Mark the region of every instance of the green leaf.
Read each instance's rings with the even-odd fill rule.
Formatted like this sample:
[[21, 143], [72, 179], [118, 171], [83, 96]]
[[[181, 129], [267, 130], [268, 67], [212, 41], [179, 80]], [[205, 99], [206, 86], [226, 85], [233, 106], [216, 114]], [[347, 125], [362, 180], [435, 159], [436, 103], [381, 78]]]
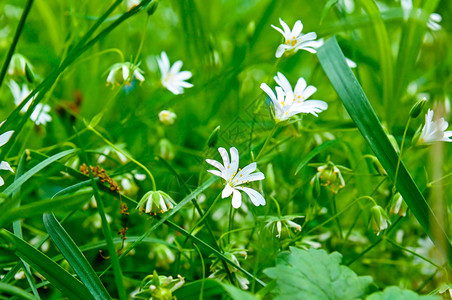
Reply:
[[[387, 173], [394, 183], [394, 180], [398, 159], [398, 155], [393, 147], [359, 83], [347, 64], [344, 56], [335, 38], [331, 38], [318, 50], [318, 57], [323, 68], [344, 105], [354, 122]], [[396, 187], [423, 228], [423, 229], [438, 246], [438, 241], [446, 240], [450, 240], [424, 197], [406, 169], [405, 165], [401, 161], [399, 169]], [[435, 228], [436, 232], [436, 237], [432, 236], [430, 228]]]
[[28, 299], [32, 300], [36, 299], [34, 296], [17, 287], [1, 282], [0, 283], [0, 291], [2, 295], [5, 293], [7, 294], [14, 295], [22, 299]]
[[441, 299], [441, 298], [434, 296], [429, 295], [427, 296], [418, 295], [418, 294], [410, 290], [408, 290], [402, 289], [396, 286], [390, 286], [392, 287], [388, 287], [383, 291], [374, 293], [367, 297], [366, 296], [366, 300], [418, 300], [416, 299], [425, 300], [430, 300]]
[[203, 288], [203, 293], [204, 299], [214, 299], [221, 298], [221, 295], [224, 294], [224, 290], [218, 281], [211, 279], [204, 279], [204, 286], [201, 279], [193, 282], [187, 283], [179, 289], [178, 289], [172, 294], [178, 298], [176, 299], [193, 300], [199, 300], [202, 286]]
[[347, 267], [340, 265], [342, 255], [336, 252], [329, 254], [325, 250], [312, 249], [306, 250], [290, 247], [290, 252], [284, 252], [279, 255], [277, 259], [277, 265], [272, 268], [265, 269], [264, 273], [276, 281], [278, 289], [278, 296], [274, 299], [309, 299], [313, 300], [320, 299], [354, 299], [363, 297], [367, 289], [368, 285], [372, 282], [372, 278], [368, 276], [359, 276]]
[[71, 149], [59, 153], [52, 156], [46, 159], [38, 164], [21, 176], [16, 180], [9, 186], [5, 189], [6, 190], [2, 193], [9, 196], [11, 195], [18, 189], [29, 179], [34, 175], [49, 165], [58, 160], [66, 156], [74, 153], [78, 151], [78, 149]]
[[233, 300], [257, 300], [258, 298], [250, 292], [244, 291], [230, 284], [227, 284], [221, 283], [221, 285], [224, 289], [229, 295]]
[[21, 239], [4, 229], [1, 229], [0, 233], [13, 241], [14, 246], [13, 248], [16, 255], [25, 261], [32, 267], [45, 277], [51, 284], [57, 288], [66, 296], [71, 299], [78, 299], [85, 300], [93, 298], [87, 288], [78, 280], [44, 254], [33, 247]]
[[53, 214], [44, 214], [43, 216], [44, 226], [55, 244], [82, 281], [89, 290], [95, 299], [112, 299], [97, 275], [80, 250], [72, 239], [57, 220]]
[[338, 141], [340, 140], [331, 140], [333, 141], [328, 141], [323, 143], [310, 152], [307, 156], [304, 157], [302, 161], [298, 165], [294, 175], [298, 175], [296, 174], [312, 159], [318, 154], [323, 151], [332, 146], [340, 142]]

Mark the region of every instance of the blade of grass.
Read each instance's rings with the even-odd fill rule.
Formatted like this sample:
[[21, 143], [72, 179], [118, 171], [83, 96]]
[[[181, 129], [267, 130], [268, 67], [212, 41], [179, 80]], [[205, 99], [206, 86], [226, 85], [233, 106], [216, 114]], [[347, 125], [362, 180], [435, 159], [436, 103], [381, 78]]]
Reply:
[[12, 295], [14, 295], [20, 298], [25, 299], [35, 300], [36, 298], [32, 295], [17, 287], [4, 283], [0, 282], [0, 294], [6, 293]]
[[383, 103], [387, 109], [386, 116], [387, 122], [393, 114], [393, 104], [398, 103], [397, 99], [392, 99], [393, 93], [393, 63], [391, 45], [384, 22], [376, 3], [372, 0], [359, 0], [370, 19], [375, 32], [375, 41], [378, 47], [378, 51], [380, 60], [381, 71], [381, 75], [383, 86]]
[[294, 175], [297, 175], [300, 170], [306, 166], [308, 162], [312, 159], [318, 154], [330, 147], [338, 143], [340, 141], [338, 140], [331, 140], [333, 141], [328, 141], [323, 143], [310, 152], [307, 156], [304, 157], [297, 167], [296, 171], [295, 171]]
[[1, 229], [0, 234], [4, 235], [14, 242], [14, 253], [20, 258], [26, 261], [31, 266], [40, 273], [54, 286], [60, 290], [63, 294], [71, 299], [80, 299], [82, 300], [93, 299], [87, 288], [78, 280], [44, 254], [33, 247], [21, 239], [4, 229]]
[[112, 299], [97, 275], [85, 257], [70, 236], [64, 229], [52, 213], [42, 215], [45, 228], [55, 244], [76, 273], [95, 299]]
[[1, 70], [0, 73], [0, 86], [1, 88], [3, 82], [10, 63], [11, 59], [13, 55], [24, 26], [25, 24], [26, 19], [31, 9], [32, 3], [33, 5], [33, 0], [28, 0], [28, 1], [24, 9], [22, 14], [12, 42], [9, 49]]
[[[358, 81], [348, 66], [344, 56], [334, 36], [324, 44], [318, 51], [318, 56], [321, 64], [324, 70], [352, 119], [353, 119], [362, 135], [371, 148], [393, 182], [394, 182], [398, 159], [398, 155], [390, 142]], [[403, 162], [401, 161], [399, 169], [396, 187], [420, 224], [424, 230], [436, 245], [438, 242], [429, 228], [436, 228], [443, 238], [450, 243], [449, 238], [418, 187], [409, 174]]]
[[[98, 212], [101, 218], [101, 224], [104, 236], [107, 243], [107, 246], [113, 268], [114, 277], [119, 297], [122, 300], [127, 298], [126, 291], [124, 286], [122, 270], [113, 240], [110, 226], [107, 220], [106, 215], [103, 199], [100, 195], [99, 189], [95, 178], [92, 173], [91, 168], [88, 167], [89, 177], [90, 177], [93, 190], [93, 194], [96, 201]], [[87, 155], [83, 148], [82, 149], [81, 154], [83, 159], [88, 166], [91, 166]], [[80, 146], [83, 145], [78, 137], [78, 142]]]
[[[38, 292], [32, 275], [30, 269], [29, 265], [21, 259], [20, 264], [23, 266], [25, 275], [32, 291], [34, 295], [37, 299], [41, 299]], [[25, 169], [26, 157], [25, 151], [20, 158], [18, 165], [16, 169], [15, 180], [19, 179], [23, 174]], [[22, 225], [21, 220], [17, 220], [13, 222], [13, 233], [18, 237], [22, 239], [23, 238], [22, 231]], [[18, 193], [21, 189], [18, 189], [13, 193], [12, 198], [17, 198], [17, 200], [12, 202], [17, 202], [16, 207], [20, 206], [20, 199]]]
[[23, 184], [34, 175], [49, 165], [58, 160], [68, 155], [73, 154], [80, 150], [76, 149], [71, 149], [59, 153], [52, 156], [46, 159], [38, 164], [21, 176], [5, 189], [3, 193], [4, 194], [8, 196], [12, 195], [15, 191], [19, 189], [22, 185]]
[[70, 209], [79, 208], [79, 206], [85, 202], [90, 199], [81, 196], [92, 194], [89, 190], [88, 192], [82, 192], [80, 193], [53, 199], [47, 199], [33, 202], [29, 204], [23, 205], [5, 210], [4, 209], [0, 215], [0, 227], [3, 227], [13, 221], [18, 219], [22, 219], [37, 215], [40, 215], [46, 212], [53, 211], [57, 209], [63, 209], [61, 208]]

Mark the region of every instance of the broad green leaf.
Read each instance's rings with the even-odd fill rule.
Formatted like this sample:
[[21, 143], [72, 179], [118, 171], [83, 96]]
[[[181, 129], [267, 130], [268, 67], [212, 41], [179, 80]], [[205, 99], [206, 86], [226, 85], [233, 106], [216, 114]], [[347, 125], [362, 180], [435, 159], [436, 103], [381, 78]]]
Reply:
[[396, 286], [392, 286], [387, 288], [383, 291], [374, 293], [367, 297], [366, 296], [366, 300], [422, 300], [437, 300], [442, 299], [439, 297], [427, 295], [429, 296], [426, 296], [418, 295], [418, 294], [410, 290], [408, 290], [402, 289]]
[[290, 300], [303, 299], [319, 300], [326, 299], [356, 299], [364, 296], [369, 285], [372, 281], [372, 278], [368, 276], [359, 276], [347, 267], [339, 265], [343, 256], [336, 252], [329, 254], [323, 250], [313, 249], [305, 250], [293, 247], [290, 247], [290, 252], [283, 252], [278, 256], [276, 267], [265, 269], [263, 272], [271, 278], [276, 280], [278, 294], [275, 299], [292, 299]]
[[66, 156], [74, 153], [78, 151], [78, 149], [71, 149], [59, 153], [52, 156], [46, 159], [38, 164], [21, 176], [16, 180], [9, 186], [5, 189], [6, 190], [2, 193], [9, 196], [11, 195], [18, 189], [29, 179], [34, 175], [49, 165], [58, 160]]
[[3, 295], [4, 295], [4, 293], [11, 295], [13, 295], [18, 297], [21, 299], [28, 299], [32, 300], [36, 299], [34, 296], [17, 287], [4, 283], [0, 282], [0, 294]]
[[64, 256], [73, 269], [77, 274], [81, 280], [89, 290], [95, 299], [111, 299], [111, 298], [97, 275], [80, 250], [72, 239], [57, 220], [53, 214], [44, 214], [43, 216], [44, 226], [55, 244]]
[[258, 298], [254, 295], [251, 293], [240, 289], [230, 284], [221, 283], [221, 285], [224, 289], [229, 295], [233, 300], [257, 300]]
[[330, 141], [327, 141], [323, 143], [310, 152], [307, 156], [304, 157], [302, 161], [298, 165], [294, 175], [298, 175], [296, 174], [312, 159], [318, 154], [323, 151], [332, 146], [340, 142], [338, 141], [340, 140], [334, 140]]
[[[398, 155], [393, 147], [359, 83], [347, 64], [344, 56], [335, 38], [331, 38], [319, 49], [318, 54], [319, 60], [324, 70], [351, 117], [356, 124], [359, 130], [373, 151], [390, 178], [394, 181], [398, 159]], [[442, 235], [439, 240], [450, 240], [422, 194], [408, 172], [403, 162], [401, 162], [399, 169], [396, 187], [425, 231], [436, 244], [438, 239], [434, 238], [431, 233], [430, 228], [435, 228], [438, 234]]]
[[199, 300], [202, 286], [203, 288], [203, 293], [204, 299], [216, 299], [224, 294], [224, 290], [218, 281], [211, 279], [204, 279], [204, 285], [202, 284], [202, 280], [199, 280], [184, 284], [181, 288], [176, 290], [173, 294], [178, 299], [191, 300]]
[[35, 248], [6, 230], [2, 229], [1, 234], [9, 238], [13, 241], [13, 250], [16, 255], [28, 263], [32, 267], [45, 277], [51, 284], [57, 288], [67, 297], [71, 299], [78, 299], [85, 300], [93, 298], [87, 288], [78, 280], [44, 254], [36, 249]]

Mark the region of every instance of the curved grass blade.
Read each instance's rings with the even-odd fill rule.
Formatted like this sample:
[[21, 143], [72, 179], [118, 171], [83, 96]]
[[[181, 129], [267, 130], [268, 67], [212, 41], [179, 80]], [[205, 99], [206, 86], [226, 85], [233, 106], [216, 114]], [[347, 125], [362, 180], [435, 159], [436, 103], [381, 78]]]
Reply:
[[52, 213], [48, 214], [44, 214], [43, 217], [44, 225], [48, 233], [56, 245], [78, 276], [88, 289], [95, 299], [112, 299], [97, 275], [80, 250]]
[[36, 298], [32, 295], [17, 287], [4, 283], [0, 282], [0, 294], [6, 293], [12, 295], [16, 296], [22, 299], [26, 299], [35, 300]]
[[[397, 154], [384, 131], [380, 122], [370, 104], [362, 88], [353, 73], [348, 66], [344, 56], [334, 36], [324, 44], [318, 51], [318, 56], [321, 64], [324, 70], [352, 119], [367, 142], [386, 171], [389, 177], [394, 181], [398, 158]], [[436, 237], [436, 233], [441, 235], [440, 239], [446, 241], [450, 241], [446, 233], [424, 197], [406, 169], [402, 161], [400, 164], [396, 187], [419, 222], [424, 230], [430, 237], [435, 244], [440, 248], [440, 243]], [[431, 228], [435, 228], [436, 232], [432, 235]]]
[[5, 189], [6, 190], [2, 193], [8, 196], [12, 195], [15, 191], [21, 187], [24, 183], [34, 175], [52, 163], [66, 156], [74, 153], [80, 150], [76, 149], [71, 149], [59, 153], [52, 156], [46, 159], [38, 164], [21, 176], [16, 180], [9, 186]]
[[47, 256], [16, 236], [4, 229], [1, 229], [0, 234], [4, 235], [14, 242], [14, 253], [19, 257], [25, 261], [36, 270], [40, 273], [54, 286], [58, 289], [66, 296], [71, 299], [80, 299], [82, 300], [93, 299], [92, 295], [84, 285]]
[[52, 211], [63, 208], [70, 209], [74, 209], [79, 208], [81, 204], [87, 201], [88, 199], [80, 196], [91, 194], [88, 190], [87, 192], [84, 192], [54, 199], [49, 199], [37, 201], [32, 203], [13, 208], [7, 209], [2, 211], [2, 214], [0, 214], [0, 227], [3, 227], [10, 222], [14, 221], [14, 220], [26, 218], [31, 216], [40, 215], [46, 212]]
[[333, 141], [328, 141], [323, 143], [317, 147], [313, 150], [306, 156], [304, 158], [299, 164], [294, 174], [295, 175], [297, 175], [300, 170], [306, 166], [306, 164], [318, 154], [323, 151], [332, 146], [340, 142], [338, 141], [340, 140], [331, 140]]

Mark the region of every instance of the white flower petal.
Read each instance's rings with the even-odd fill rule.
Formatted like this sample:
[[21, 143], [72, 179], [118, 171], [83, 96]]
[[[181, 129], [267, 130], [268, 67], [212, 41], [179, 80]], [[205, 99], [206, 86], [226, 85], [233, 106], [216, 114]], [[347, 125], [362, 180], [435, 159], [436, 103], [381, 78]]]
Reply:
[[226, 184], [226, 185], [222, 192], [222, 197], [223, 199], [229, 197], [232, 193], [234, 189], [228, 184]]
[[4, 161], [3, 160], [0, 164], [0, 170], [8, 170], [14, 173], [13, 169], [11, 167], [8, 162]]
[[232, 206], [237, 209], [238, 208], [241, 206], [242, 201], [242, 197], [240, 192], [234, 189], [233, 191]]
[[14, 132], [13, 130], [9, 131], [8, 131], [0, 135], [0, 147], [4, 145], [9, 141], [12, 136]]
[[253, 189], [245, 187], [241, 187], [241, 191], [242, 189], [250, 198], [250, 199], [255, 206], [265, 205], [266, 202], [264, 198], [260, 193]]

